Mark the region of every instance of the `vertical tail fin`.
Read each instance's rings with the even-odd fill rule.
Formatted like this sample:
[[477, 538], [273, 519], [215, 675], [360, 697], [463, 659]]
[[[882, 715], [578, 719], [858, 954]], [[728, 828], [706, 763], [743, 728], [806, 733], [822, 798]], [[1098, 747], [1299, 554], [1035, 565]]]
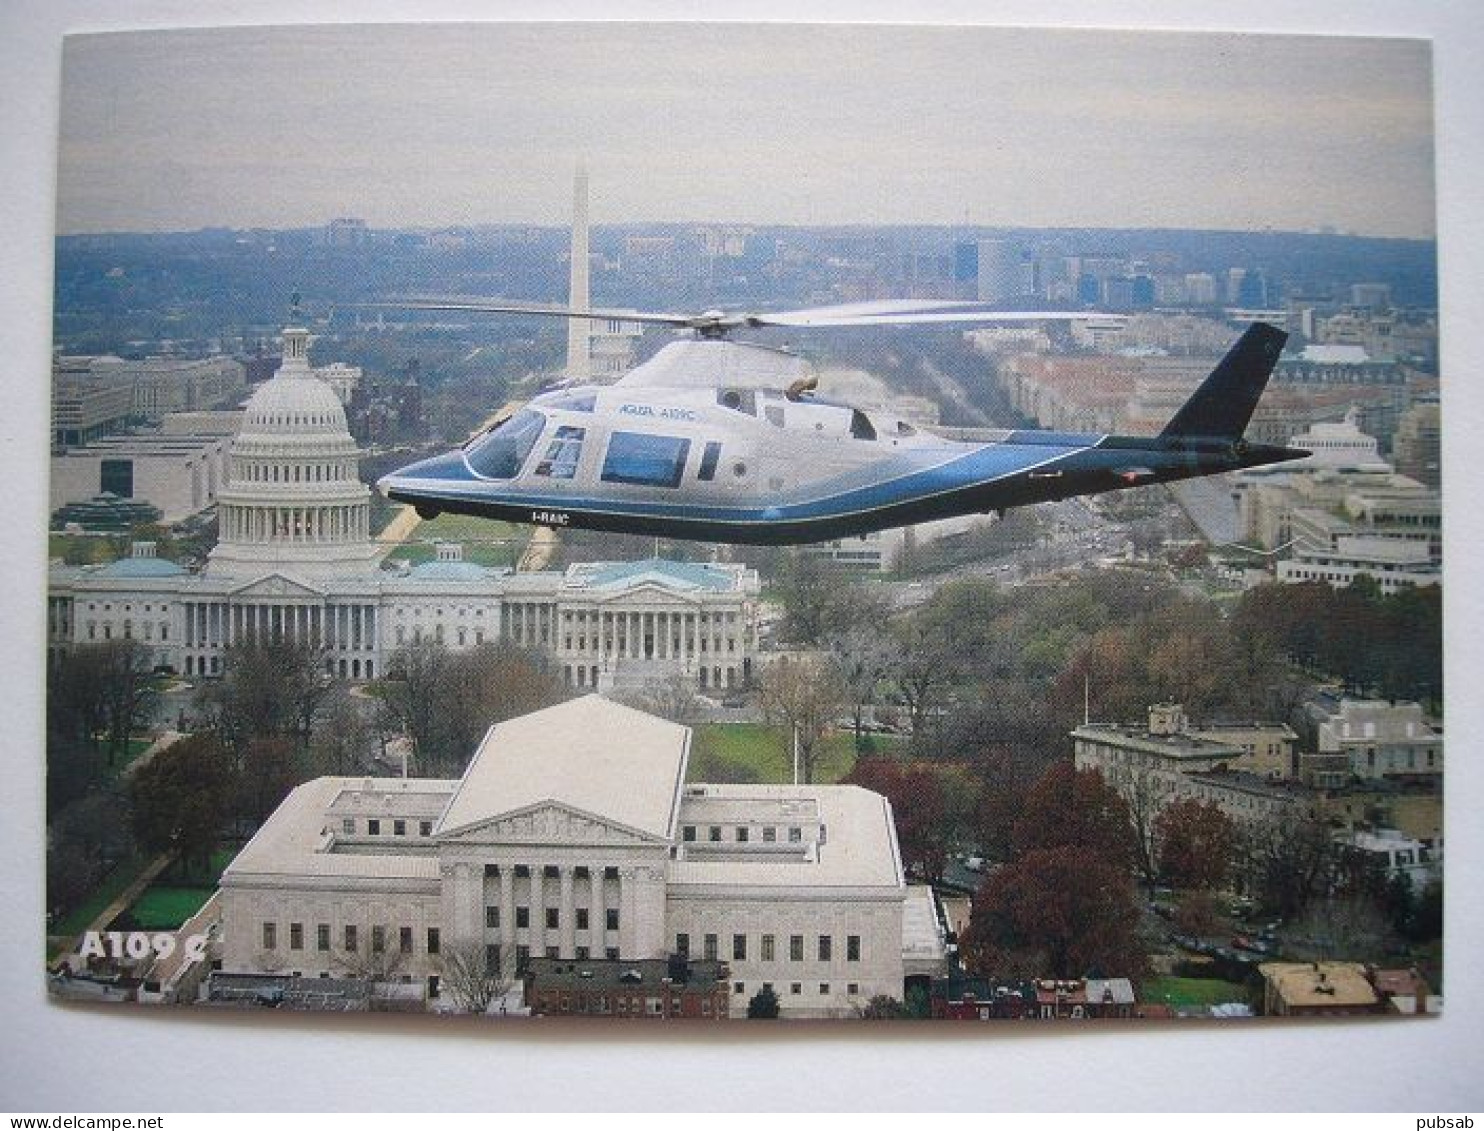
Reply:
[[1287, 333], [1265, 323], [1253, 323], [1184, 405], [1180, 408], [1161, 433], [1163, 437], [1196, 436], [1237, 439], [1241, 437], [1265, 388], [1287, 338]]

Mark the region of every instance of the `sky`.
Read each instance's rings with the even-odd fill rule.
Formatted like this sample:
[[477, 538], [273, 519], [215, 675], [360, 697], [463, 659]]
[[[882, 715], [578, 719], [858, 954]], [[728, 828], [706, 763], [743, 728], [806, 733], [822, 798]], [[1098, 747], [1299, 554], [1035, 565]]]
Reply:
[[1313, 230], [1325, 227], [1371, 235], [1432, 238], [1435, 229], [1430, 47], [1425, 40], [941, 27], [521, 23], [213, 29], [71, 36], [64, 47], [57, 224], [60, 233], [308, 226], [351, 215], [378, 227], [568, 222], [574, 166], [589, 165], [594, 223], [660, 221], [804, 224], [943, 224]]

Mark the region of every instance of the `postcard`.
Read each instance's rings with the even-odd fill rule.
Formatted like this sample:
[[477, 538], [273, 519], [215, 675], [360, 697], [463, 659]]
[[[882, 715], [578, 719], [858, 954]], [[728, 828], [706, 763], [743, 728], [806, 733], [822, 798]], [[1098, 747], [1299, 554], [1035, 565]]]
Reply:
[[995, 1026], [1437, 1014], [1442, 1009], [1443, 745], [1440, 388], [1430, 44], [1422, 40], [927, 26], [510, 23], [302, 26], [71, 35], [65, 43], [58, 175], [47, 595], [47, 986], [53, 998], [196, 1010], [377, 1012], [709, 1026], [816, 1020]]

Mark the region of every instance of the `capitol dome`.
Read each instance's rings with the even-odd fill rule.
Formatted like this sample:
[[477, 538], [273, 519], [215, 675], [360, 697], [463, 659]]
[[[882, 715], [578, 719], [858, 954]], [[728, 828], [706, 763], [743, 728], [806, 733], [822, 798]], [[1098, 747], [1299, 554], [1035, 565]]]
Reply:
[[344, 410], [335, 392], [314, 374], [308, 359], [308, 330], [292, 327], [283, 331], [284, 357], [278, 372], [252, 395], [229, 453], [227, 483], [218, 494], [219, 542], [210, 555], [210, 572], [255, 577], [278, 571], [319, 577], [363, 575], [376, 568], [378, 553], [369, 533], [369, 488], [359, 479], [358, 448], [349, 433]]

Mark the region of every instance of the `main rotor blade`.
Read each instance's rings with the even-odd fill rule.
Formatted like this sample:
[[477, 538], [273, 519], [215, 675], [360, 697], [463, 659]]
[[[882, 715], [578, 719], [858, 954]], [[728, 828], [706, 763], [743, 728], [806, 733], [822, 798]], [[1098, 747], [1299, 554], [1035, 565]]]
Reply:
[[838, 327], [948, 323], [958, 322], [1007, 323], [1062, 321], [1084, 321], [1090, 319], [1112, 319], [1116, 316], [1085, 312], [1065, 312], [931, 309], [914, 312], [889, 313], [835, 314], [822, 309], [819, 313], [804, 311], [754, 316], [747, 324], [757, 326], [804, 327]]
[[697, 326], [698, 319], [694, 316], [634, 311], [628, 310], [591, 308], [580, 310], [565, 307], [518, 304], [498, 304], [473, 301], [416, 299], [396, 302], [365, 303], [360, 305], [374, 308], [524, 315], [605, 321], [617, 321], [674, 326], [684, 328]]

